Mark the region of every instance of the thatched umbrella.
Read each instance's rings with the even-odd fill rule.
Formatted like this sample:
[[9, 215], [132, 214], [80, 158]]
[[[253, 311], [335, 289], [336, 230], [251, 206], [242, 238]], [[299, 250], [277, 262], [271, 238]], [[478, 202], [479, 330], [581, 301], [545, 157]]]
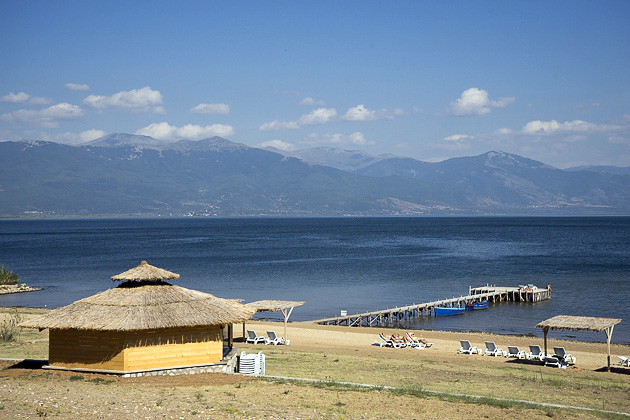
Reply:
[[180, 277], [180, 275], [151, 265], [144, 261], [142, 261], [140, 265], [115, 276], [112, 276], [112, 281], [160, 281], [176, 279]]
[[[302, 301], [292, 301], [270, 300], [262, 300], [260, 301], [252, 302], [245, 305], [252, 308], [254, 308], [257, 312], [262, 311], [267, 311], [272, 312], [279, 311], [283, 314], [284, 320], [284, 338], [287, 339], [287, 323], [290, 316], [294, 308], [294, 307], [303, 305], [306, 302]], [[243, 331], [243, 335], [245, 335], [245, 331]], [[243, 325], [243, 326], [245, 330], [245, 326]]]
[[21, 326], [29, 328], [56, 328], [125, 331], [191, 326], [221, 325], [244, 322], [256, 313], [255, 309], [241, 304], [232, 299], [222, 299], [210, 294], [169, 284], [162, 280], [179, 278], [179, 275], [150, 265], [143, 261], [139, 266], [113, 277], [112, 280], [124, 280], [125, 282], [112, 289], [101, 292], [22, 323]]
[[604, 330], [607, 336], [608, 350], [608, 370], [610, 370], [611, 344], [611, 340], [614, 326], [622, 321], [621, 319], [593, 317], [575, 316], [559, 315], [543, 321], [536, 325], [537, 328], [542, 328], [544, 335], [544, 351], [547, 355], [547, 336], [549, 329], [568, 330], [585, 330], [598, 332]]

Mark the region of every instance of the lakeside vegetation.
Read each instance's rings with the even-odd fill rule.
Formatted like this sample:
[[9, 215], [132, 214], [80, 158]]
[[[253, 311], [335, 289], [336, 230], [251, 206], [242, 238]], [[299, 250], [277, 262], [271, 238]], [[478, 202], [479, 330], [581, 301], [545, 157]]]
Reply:
[[16, 274], [6, 268], [4, 265], [0, 264], [0, 285], [13, 285], [17, 284], [20, 280], [20, 277]]

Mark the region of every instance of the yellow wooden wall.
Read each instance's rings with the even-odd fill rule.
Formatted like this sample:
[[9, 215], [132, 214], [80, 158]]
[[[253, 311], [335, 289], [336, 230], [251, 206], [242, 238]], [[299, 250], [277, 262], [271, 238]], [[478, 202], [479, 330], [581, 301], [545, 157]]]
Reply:
[[223, 350], [221, 331], [219, 326], [184, 328], [120, 332], [84, 330], [50, 330], [49, 364], [53, 366], [125, 371], [175, 367], [219, 362], [222, 358]]
[[125, 339], [123, 335], [91, 330], [65, 330], [51, 329], [49, 336], [49, 364], [53, 366], [113, 370], [124, 370], [124, 357], [123, 352], [125, 344]]
[[221, 331], [219, 326], [206, 327], [184, 328], [163, 330], [131, 332], [127, 333], [127, 347], [124, 351], [125, 370], [142, 370], [156, 368], [162, 368], [219, 362], [222, 358], [223, 350]]

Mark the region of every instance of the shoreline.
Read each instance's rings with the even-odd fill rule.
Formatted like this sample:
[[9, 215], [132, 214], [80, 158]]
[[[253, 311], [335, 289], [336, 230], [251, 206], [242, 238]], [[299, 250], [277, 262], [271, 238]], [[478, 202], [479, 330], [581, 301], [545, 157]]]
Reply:
[[0, 285], [0, 295], [20, 293], [33, 292], [44, 290], [41, 288], [27, 286], [24, 282], [19, 284], [11, 285]]
[[[515, 333], [505, 333], [475, 330], [464, 330], [436, 329], [422, 328], [418, 329], [389, 326], [355, 327], [357, 326], [323, 325], [310, 321], [291, 321], [287, 324], [289, 329], [294, 327], [299, 328], [330, 330], [340, 330], [346, 332], [360, 331], [365, 334], [372, 334], [376, 337], [380, 332], [387, 331], [399, 333], [403, 331], [412, 331], [418, 335], [423, 334], [427, 336], [434, 334], [448, 334], [453, 335], [457, 334], [469, 336], [486, 336], [495, 337], [498, 341], [502, 338], [509, 339], [534, 341], [539, 340], [542, 344], [542, 330], [540, 336], [530, 333], [519, 334]], [[606, 338], [603, 332], [592, 332], [592, 336], [602, 339], [582, 340], [578, 338], [566, 338], [554, 337], [553, 332], [548, 337], [549, 341], [555, 341], [569, 343], [577, 343], [607, 345]], [[37, 306], [8, 306], [0, 305], [0, 317], [14, 309], [22, 310], [25, 315], [38, 315], [57, 308], [52, 308]], [[263, 318], [265, 319], [251, 319], [245, 324], [259, 324], [273, 326], [279, 326], [275, 329], [283, 330], [283, 321], [278, 319]], [[630, 342], [614, 342], [614, 333], [611, 346], [617, 346], [628, 347], [626, 352], [630, 358]], [[234, 324], [235, 338], [242, 337], [242, 329], [239, 324]], [[43, 290], [39, 288], [31, 288], [34, 290], [24, 290], [23, 292]]]

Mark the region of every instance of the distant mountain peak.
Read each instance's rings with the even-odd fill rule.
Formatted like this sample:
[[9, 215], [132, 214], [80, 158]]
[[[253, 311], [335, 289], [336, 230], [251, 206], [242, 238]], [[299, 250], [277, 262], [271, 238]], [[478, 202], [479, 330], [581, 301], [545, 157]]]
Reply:
[[159, 147], [169, 143], [168, 142], [162, 141], [149, 136], [120, 133], [114, 133], [101, 137], [84, 144], [88, 146], [105, 147], [137, 146]]
[[265, 150], [271, 151], [287, 157], [294, 157], [310, 164], [333, 167], [334, 168], [346, 171], [353, 171], [373, 164], [381, 160], [394, 157], [393, 155], [380, 155], [376, 156], [361, 150], [348, 150], [340, 148], [330, 147], [321, 147], [304, 149], [293, 151], [286, 151], [271, 147], [266, 147]]
[[479, 156], [485, 160], [487, 166], [512, 166], [510, 165], [535, 168], [557, 169], [544, 163], [513, 154], [501, 151], [491, 151]]

